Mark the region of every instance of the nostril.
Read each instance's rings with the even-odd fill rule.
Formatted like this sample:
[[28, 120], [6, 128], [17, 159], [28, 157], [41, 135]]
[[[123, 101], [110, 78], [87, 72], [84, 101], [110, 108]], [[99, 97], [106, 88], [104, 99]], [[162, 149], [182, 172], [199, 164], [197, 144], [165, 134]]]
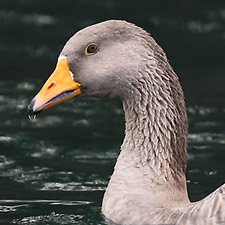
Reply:
[[55, 83], [51, 83], [47, 89], [49, 90], [50, 89], [55, 85]]

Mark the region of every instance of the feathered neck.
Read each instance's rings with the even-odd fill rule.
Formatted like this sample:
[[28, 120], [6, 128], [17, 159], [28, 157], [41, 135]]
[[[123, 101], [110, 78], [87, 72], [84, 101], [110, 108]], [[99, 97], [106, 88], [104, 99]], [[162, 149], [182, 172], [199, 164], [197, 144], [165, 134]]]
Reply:
[[[143, 62], [140, 66], [130, 88], [132, 91], [123, 100], [123, 106], [125, 113], [125, 119], [126, 123], [125, 130], [125, 136], [117, 162], [112, 176], [106, 191], [103, 202], [103, 212], [108, 218], [112, 218], [124, 207], [131, 202], [135, 202], [137, 207], [156, 206], [160, 207], [168, 203], [175, 204], [179, 202], [188, 203], [189, 201], [187, 194], [185, 171], [187, 154], [186, 152], [187, 144], [188, 122], [185, 107], [183, 92], [177, 76], [169, 64], [165, 55], [161, 48], [156, 43], [153, 57], [150, 53]], [[113, 206], [115, 211], [111, 212]]]
[[[158, 71], [153, 74], [143, 76], [141, 82], [138, 83], [134, 95], [123, 102], [126, 124], [125, 138], [122, 146], [122, 150], [136, 155], [133, 159], [135, 166], [141, 167], [145, 166], [150, 167], [154, 171], [156, 175], [165, 175], [176, 179], [176, 177], [185, 173], [186, 167], [186, 156], [187, 134], [187, 119], [183, 95], [178, 79], [174, 72], [170, 70], [171, 74], [163, 74], [163, 71]], [[151, 75], [152, 80], [147, 79]]]
[[158, 175], [166, 174], [176, 180], [176, 176], [183, 175], [186, 169], [186, 156], [188, 125], [183, 92], [177, 76], [169, 64], [166, 56], [162, 49], [155, 43], [155, 46], [151, 46], [155, 53], [153, 57], [147, 56], [146, 64], [142, 64], [142, 68], [137, 72], [139, 79], [132, 84], [132, 94], [122, 101], [125, 113], [126, 128], [125, 133], [125, 138], [122, 147], [122, 151], [131, 152], [135, 153], [134, 164], [140, 166], [148, 166]]

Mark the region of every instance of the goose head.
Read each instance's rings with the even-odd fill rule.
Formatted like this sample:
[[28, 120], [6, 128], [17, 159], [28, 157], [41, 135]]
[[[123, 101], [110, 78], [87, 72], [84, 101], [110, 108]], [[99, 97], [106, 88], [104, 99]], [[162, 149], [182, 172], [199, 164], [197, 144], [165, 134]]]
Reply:
[[78, 95], [104, 96], [117, 97], [124, 99], [129, 98], [136, 88], [135, 86], [140, 76], [140, 71], [144, 70], [147, 61], [151, 60], [155, 63], [155, 48], [160, 48], [155, 42], [153, 38], [150, 37], [148, 33], [141, 28], [124, 21], [112, 20], [90, 26], [78, 32], [69, 39], [59, 56], [57, 65], [55, 70], [46, 82], [38, 94], [33, 99], [28, 107], [29, 114], [33, 115], [58, 103]]

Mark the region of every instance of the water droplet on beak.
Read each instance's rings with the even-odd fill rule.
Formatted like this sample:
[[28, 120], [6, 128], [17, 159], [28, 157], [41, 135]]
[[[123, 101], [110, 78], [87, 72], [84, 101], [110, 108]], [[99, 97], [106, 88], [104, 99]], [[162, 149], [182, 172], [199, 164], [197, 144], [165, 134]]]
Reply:
[[36, 117], [36, 115], [34, 114], [30, 114], [32, 115], [28, 115], [28, 117], [30, 120], [34, 120]]

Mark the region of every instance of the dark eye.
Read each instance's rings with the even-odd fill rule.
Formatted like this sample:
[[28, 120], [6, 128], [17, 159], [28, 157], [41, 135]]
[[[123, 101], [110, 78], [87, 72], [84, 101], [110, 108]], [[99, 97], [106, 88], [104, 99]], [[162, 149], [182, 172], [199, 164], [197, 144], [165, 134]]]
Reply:
[[98, 45], [94, 43], [91, 43], [87, 45], [85, 50], [85, 54], [88, 55], [92, 55], [98, 52]]

